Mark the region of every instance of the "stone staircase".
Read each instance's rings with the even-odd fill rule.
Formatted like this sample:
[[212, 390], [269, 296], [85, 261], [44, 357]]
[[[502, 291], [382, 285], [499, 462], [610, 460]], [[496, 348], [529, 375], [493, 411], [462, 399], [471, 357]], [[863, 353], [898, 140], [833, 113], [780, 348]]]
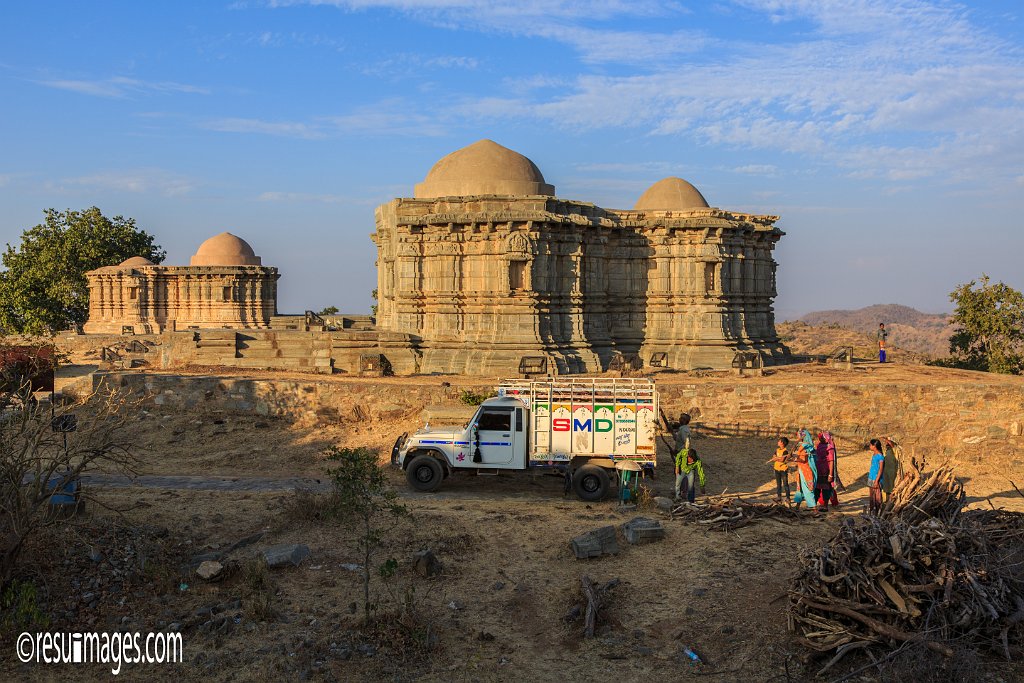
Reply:
[[320, 338], [315, 334], [299, 330], [293, 331], [268, 331], [202, 330], [197, 341], [192, 362], [198, 365], [223, 366], [260, 369], [289, 370], [330, 374], [332, 369], [330, 338]]
[[236, 333], [236, 358], [233, 364], [238, 367], [280, 369], [291, 369], [329, 374], [332, 370], [330, 345], [312, 334], [297, 331], [286, 332]]

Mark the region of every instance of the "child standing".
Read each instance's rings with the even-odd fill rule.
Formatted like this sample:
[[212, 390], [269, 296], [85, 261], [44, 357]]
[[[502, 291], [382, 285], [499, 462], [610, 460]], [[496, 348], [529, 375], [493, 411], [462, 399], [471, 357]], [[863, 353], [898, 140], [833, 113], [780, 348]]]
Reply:
[[705, 475], [703, 465], [695, 449], [682, 449], [677, 453], [675, 465], [676, 476], [675, 489], [675, 498], [679, 499], [682, 485], [686, 485], [686, 499], [692, 503], [696, 500], [696, 485], [699, 481], [702, 495], [705, 493]]
[[775, 498], [775, 502], [781, 502], [783, 487], [785, 491], [787, 503], [791, 504], [792, 500], [788, 473], [790, 460], [790, 454], [788, 450], [789, 440], [785, 437], [781, 437], [777, 443], [777, 449], [773, 458], [767, 461], [772, 464], [775, 475], [776, 487], [777, 493]]
[[871, 461], [868, 475], [869, 497], [869, 513], [877, 514], [881, 511], [882, 505], [882, 478], [884, 470], [884, 456], [881, 443], [878, 439], [870, 439], [869, 448], [871, 455]]

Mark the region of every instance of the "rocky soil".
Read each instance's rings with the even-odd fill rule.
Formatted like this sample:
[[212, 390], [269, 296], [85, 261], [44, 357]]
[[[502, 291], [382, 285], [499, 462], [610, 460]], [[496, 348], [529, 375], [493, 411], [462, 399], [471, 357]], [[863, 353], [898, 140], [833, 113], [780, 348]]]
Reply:
[[[398, 415], [358, 429], [210, 410], [169, 413], [152, 406], [139, 415], [130, 435], [138, 448], [142, 473], [218, 480], [215, 490], [195, 490], [164, 481], [126, 488], [94, 487], [99, 504], [89, 506], [74, 528], [38, 539], [27, 559], [51, 622], [42, 630], [179, 631], [184, 635], [184, 664], [128, 665], [120, 674], [134, 680], [247, 680], [251, 679], [441, 681], [707, 680], [712, 681], [809, 679], [818, 666], [786, 633], [785, 596], [800, 548], [822, 544], [846, 516], [860, 514], [866, 502], [866, 455], [854, 445], [840, 443], [840, 470], [847, 485], [839, 513], [793, 522], [770, 518], [733, 532], [718, 533], [667, 518], [653, 504], [624, 512], [612, 501], [589, 504], [564, 496], [561, 478], [545, 476], [456, 477], [434, 494], [411, 493], [399, 472], [389, 475], [413, 517], [385, 526], [383, 548], [371, 563], [378, 620], [371, 628], [361, 624], [361, 557], [352, 530], [311, 513], [314, 496], [248, 484], [256, 477], [296, 478], [298, 486], [327, 484], [322, 453], [326, 445], [369, 446], [386, 453], [395, 434], [418, 425], [419, 415]], [[698, 436], [695, 442], [706, 462], [709, 493], [731, 492], [766, 501], [774, 495], [770, 438]], [[1010, 486], [1011, 463], [974, 458], [959, 464], [972, 505], [1024, 510], [1024, 500]], [[108, 667], [23, 665], [3, 656], [0, 673], [7, 680], [110, 679]], [[582, 621], [565, 619], [581, 601], [581, 575], [602, 583], [617, 578], [593, 639], [582, 638]], [[577, 561], [569, 539], [606, 524], [619, 527], [619, 554]], [[626, 543], [620, 526], [639, 514], [662, 521], [665, 539], [638, 546]], [[256, 558], [282, 544], [307, 546], [307, 556], [268, 570]], [[663, 450], [650, 494], [669, 494], [672, 488], [669, 454]], [[1021, 667], [986, 661], [983, 680], [1020, 680]], [[438, 558], [440, 571], [417, 571], [416, 553], [428, 549]], [[384, 582], [376, 569], [390, 557], [398, 560], [395, 575]], [[6, 628], [0, 646], [10, 650], [15, 632]], [[684, 649], [696, 651], [705, 663], [693, 664]], [[851, 680], [878, 680], [871, 672]]]

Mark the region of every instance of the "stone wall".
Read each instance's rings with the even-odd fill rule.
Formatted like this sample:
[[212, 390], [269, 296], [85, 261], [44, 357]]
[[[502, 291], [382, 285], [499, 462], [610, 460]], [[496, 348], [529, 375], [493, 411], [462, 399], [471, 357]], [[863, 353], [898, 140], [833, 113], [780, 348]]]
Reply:
[[[166, 331], [160, 335], [133, 335], [63, 334], [57, 337], [57, 345], [77, 362], [100, 361], [102, 347], [113, 349], [121, 357], [134, 363], [123, 367], [146, 367], [150, 369], [179, 370], [192, 366], [244, 368], [330, 374], [336, 372], [360, 374], [365, 356], [384, 356], [395, 374], [412, 374], [418, 371], [418, 356], [410, 344], [407, 335], [354, 328], [332, 331], [278, 330], [241, 330], [213, 329], [178, 331]], [[131, 354], [126, 351], [134, 341], [143, 344], [149, 349], [147, 354]]]
[[[907, 446], [909, 452], [920, 451], [943, 456], [985, 453], [1011, 457], [1024, 451], [1024, 393], [1021, 382], [996, 377], [990, 382], [909, 384], [833, 383], [769, 384], [714, 382], [693, 384], [659, 383], [662, 409], [670, 418], [689, 410], [699, 431], [727, 434], [791, 435], [799, 426], [827, 428], [837, 435], [842, 451], [860, 447], [870, 436], [890, 435]], [[301, 421], [404, 420], [403, 429], [419, 427], [424, 407], [438, 405], [460, 406], [459, 392], [466, 389], [484, 393], [494, 388], [491, 384], [466, 383], [447, 387], [437, 383], [409, 381], [339, 380], [204, 377], [125, 372], [97, 374], [94, 381], [127, 388], [168, 409], [188, 409], [204, 406], [285, 417]]]
[[991, 383], [909, 384], [749, 384], [671, 385], [659, 386], [663, 410], [672, 418], [684, 411], [694, 412], [696, 421], [712, 432], [780, 434], [791, 438], [799, 427], [828, 429], [835, 434], [844, 450], [866, 443], [870, 438], [887, 435], [910, 448], [946, 456], [980, 450], [1008, 455], [1020, 452], [1024, 458], [1024, 385], [995, 378]]

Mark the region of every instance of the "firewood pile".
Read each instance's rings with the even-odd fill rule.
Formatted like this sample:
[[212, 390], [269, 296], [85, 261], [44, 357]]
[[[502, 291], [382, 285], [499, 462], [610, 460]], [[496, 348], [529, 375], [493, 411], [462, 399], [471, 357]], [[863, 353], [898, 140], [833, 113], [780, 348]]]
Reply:
[[789, 627], [800, 643], [819, 652], [835, 654], [826, 669], [854, 649], [877, 646], [892, 650], [914, 644], [951, 657], [954, 645], [995, 652], [1009, 659], [1021, 656], [1024, 645], [1024, 514], [999, 510], [963, 510], [964, 486], [944, 467], [925, 477], [914, 461], [905, 469], [881, 515], [845, 521], [837, 534], [823, 547], [805, 552], [790, 591]]
[[671, 517], [687, 523], [702, 525], [713, 531], [727, 531], [734, 530], [765, 518], [773, 518], [783, 522], [798, 521], [805, 518], [795, 509], [780, 503], [756, 503], [737, 497], [722, 497], [711, 498], [706, 502], [694, 503], [684, 502], [674, 507], [671, 512]]
[[951, 468], [947, 466], [940, 467], [927, 477], [922, 472], [923, 466], [912, 459], [904, 469], [897, 481], [892, 493], [882, 510], [882, 516], [888, 518], [898, 517], [909, 523], [915, 524], [935, 517], [947, 523], [954, 522], [960, 514], [964, 504], [965, 495], [962, 483], [955, 477]]

